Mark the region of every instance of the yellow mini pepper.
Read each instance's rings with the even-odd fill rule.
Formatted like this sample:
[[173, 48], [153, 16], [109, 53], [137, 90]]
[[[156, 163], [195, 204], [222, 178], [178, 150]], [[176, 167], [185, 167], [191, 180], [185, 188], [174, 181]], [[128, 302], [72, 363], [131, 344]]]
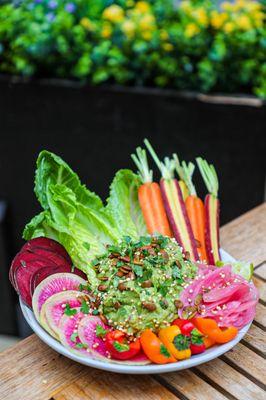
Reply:
[[182, 360], [187, 359], [191, 357], [190, 340], [188, 336], [182, 334], [178, 326], [174, 325], [167, 327], [160, 330], [158, 335], [160, 339], [171, 354], [178, 360]]

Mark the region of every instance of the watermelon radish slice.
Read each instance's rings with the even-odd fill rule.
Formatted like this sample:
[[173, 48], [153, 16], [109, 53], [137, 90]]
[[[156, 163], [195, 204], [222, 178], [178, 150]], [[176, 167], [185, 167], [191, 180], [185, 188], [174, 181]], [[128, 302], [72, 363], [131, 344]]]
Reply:
[[91, 316], [87, 315], [80, 322], [78, 328], [78, 335], [82, 343], [86, 345], [91, 352], [99, 357], [108, 357], [108, 352], [105, 345], [103, 340], [101, 337], [97, 337], [96, 332], [96, 328], [98, 324], [104, 329], [108, 331], [109, 327], [103, 323], [99, 317], [95, 316]]
[[77, 312], [76, 314], [70, 317], [66, 315], [63, 315], [60, 321], [59, 326], [59, 338], [62, 344], [71, 351], [79, 354], [80, 355], [84, 355], [89, 356], [89, 353], [86, 348], [82, 347], [80, 348], [77, 346], [83, 346], [78, 336], [78, 326], [84, 315], [79, 308], [76, 308]]
[[72, 265], [72, 261], [69, 255], [63, 246], [58, 242], [52, 239], [44, 237], [40, 237], [32, 239], [25, 243], [21, 250], [26, 250], [33, 251], [37, 250], [42, 249], [50, 251], [55, 253], [59, 255], [65, 259], [68, 264]]
[[36, 319], [40, 321], [40, 314], [42, 306], [48, 298], [57, 293], [68, 290], [79, 290], [79, 284], [86, 285], [86, 281], [79, 276], [71, 273], [57, 273], [49, 276], [45, 279], [37, 286], [33, 295], [32, 302], [33, 309]]
[[59, 337], [59, 329], [58, 329], [61, 317], [64, 315], [65, 305], [68, 304], [72, 308], [76, 308], [80, 307], [82, 302], [82, 298], [84, 298], [84, 293], [72, 290], [69, 290], [57, 293], [48, 298], [41, 308], [40, 318], [40, 322], [43, 327], [54, 337], [58, 339]]
[[150, 363], [149, 359], [148, 359], [144, 353], [140, 353], [131, 359], [123, 361], [120, 361], [108, 358], [108, 352], [106, 348], [105, 344], [102, 338], [96, 336], [96, 329], [97, 325], [102, 326], [106, 331], [110, 330], [110, 327], [104, 324], [99, 317], [95, 316], [91, 316], [87, 315], [82, 318], [78, 326], [78, 335], [81, 342], [87, 346], [93, 358], [97, 358], [106, 362], [111, 362], [119, 364], [136, 365], [145, 365]]
[[47, 266], [49, 267], [44, 267], [39, 269], [32, 274], [30, 284], [30, 290], [32, 297], [35, 290], [35, 289], [40, 283], [42, 281], [49, 276], [54, 274], [59, 273], [71, 272], [70, 270], [66, 270], [64, 266], [59, 266], [53, 267]]

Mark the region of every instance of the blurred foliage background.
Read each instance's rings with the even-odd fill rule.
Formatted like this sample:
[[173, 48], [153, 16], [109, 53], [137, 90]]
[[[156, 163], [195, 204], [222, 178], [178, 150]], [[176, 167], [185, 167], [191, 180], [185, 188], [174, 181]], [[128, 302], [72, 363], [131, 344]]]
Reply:
[[92, 84], [110, 83], [158, 87], [207, 92], [242, 93], [251, 93], [266, 99], [266, 55], [265, 1], [237, 0], [233, 2], [201, 0], [196, 1], [152, 0], [143, 1], [123, 0], [114, 1], [110, 0], [17, 0], [13, 2], [0, 2], [0, 72], [25, 76], [54, 77], [83, 80]]

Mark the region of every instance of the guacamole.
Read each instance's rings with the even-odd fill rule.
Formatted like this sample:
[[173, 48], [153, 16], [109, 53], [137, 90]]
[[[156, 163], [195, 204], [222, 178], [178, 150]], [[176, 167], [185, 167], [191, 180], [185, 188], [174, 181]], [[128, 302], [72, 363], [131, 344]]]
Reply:
[[94, 266], [99, 280], [99, 284], [95, 294], [99, 301], [98, 312], [107, 319], [108, 324], [131, 335], [138, 335], [146, 328], [150, 328], [156, 331], [161, 327], [166, 326], [178, 316], [178, 309], [182, 304], [179, 299], [180, 291], [195, 277], [198, 267], [189, 260], [189, 254], [184, 254], [175, 239], [162, 236], [146, 236], [135, 242], [130, 237], [126, 237], [116, 246], [108, 246], [106, 255], [96, 260]]

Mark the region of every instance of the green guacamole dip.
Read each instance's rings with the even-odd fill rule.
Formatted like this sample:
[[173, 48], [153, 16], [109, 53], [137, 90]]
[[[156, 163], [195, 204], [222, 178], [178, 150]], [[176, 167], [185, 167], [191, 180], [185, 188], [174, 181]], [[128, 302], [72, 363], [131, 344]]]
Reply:
[[108, 324], [129, 334], [138, 335], [146, 328], [150, 328], [156, 331], [162, 327], [169, 325], [178, 315], [178, 308], [182, 306], [179, 296], [184, 286], [196, 276], [197, 266], [188, 260], [189, 254], [185, 256], [175, 239], [161, 236], [144, 236], [138, 242], [132, 241], [130, 237], [125, 237], [118, 246], [109, 246], [105, 256], [95, 260], [94, 264], [99, 282], [98, 288], [95, 293], [100, 300], [98, 311], [106, 317]]

